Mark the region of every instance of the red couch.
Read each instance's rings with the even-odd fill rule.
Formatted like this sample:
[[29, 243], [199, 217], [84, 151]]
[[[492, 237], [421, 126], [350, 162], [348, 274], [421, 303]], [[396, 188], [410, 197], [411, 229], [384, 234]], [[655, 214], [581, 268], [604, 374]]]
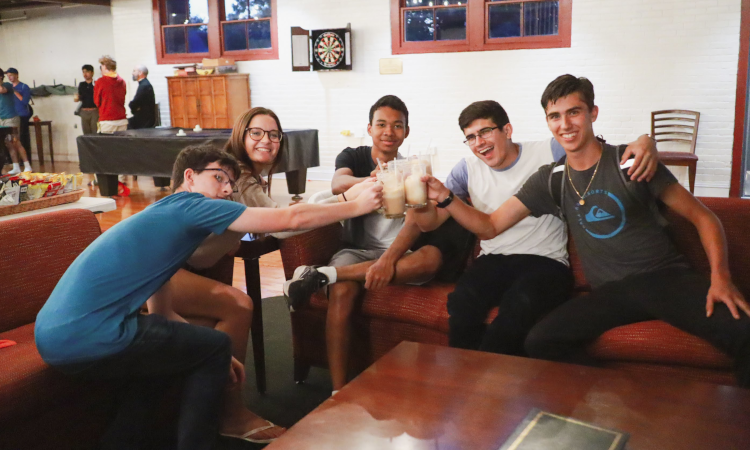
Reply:
[[0, 449], [84, 449], [94, 447], [102, 431], [112, 416], [114, 409], [114, 397], [112, 387], [105, 383], [77, 382], [55, 371], [45, 364], [36, 350], [33, 331], [36, 316], [67, 268], [80, 253], [101, 234], [99, 223], [92, 212], [84, 210], [67, 210], [0, 222], [0, 340], [12, 340], [18, 344], [0, 350]]
[[[382, 290], [366, 292], [355, 320], [351, 367], [355, 371], [365, 368], [403, 340], [443, 345], [448, 344], [448, 315], [446, 310], [447, 294], [454, 290], [451, 284], [431, 283], [423, 287], [405, 286], [390, 286]], [[661, 321], [650, 321], [616, 328], [607, 332], [589, 346], [589, 351], [607, 367], [643, 373], [654, 373], [725, 384], [735, 384], [730, 358], [705, 341], [681, 331]], [[747, 231], [750, 223], [750, 201], [724, 198], [702, 198], [703, 202], [719, 217], [725, 228], [729, 245], [730, 268], [736, 285], [750, 299], [750, 235]], [[327, 367], [325, 335], [327, 298], [319, 292], [314, 295], [309, 306], [292, 314], [295, 380], [302, 382], [311, 366]], [[294, 269], [300, 265], [325, 265], [340, 246], [341, 226], [336, 224], [280, 241], [281, 252], [286, 278], [291, 278]], [[679, 250], [685, 254], [697, 270], [709, 274], [709, 266], [696, 230], [690, 223], [666, 210], [665, 215], [670, 223], [669, 229]], [[581, 293], [589, 289], [572, 241], [569, 245], [571, 263], [576, 282], [575, 292]], [[497, 314], [496, 310], [490, 313], [488, 321]]]

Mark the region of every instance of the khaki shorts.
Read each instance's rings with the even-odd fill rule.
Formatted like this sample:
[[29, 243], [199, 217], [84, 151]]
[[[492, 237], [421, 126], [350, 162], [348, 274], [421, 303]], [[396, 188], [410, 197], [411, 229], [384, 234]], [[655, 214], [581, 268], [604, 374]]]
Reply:
[[127, 130], [128, 123], [127, 119], [120, 119], [122, 120], [108, 121], [99, 121], [99, 125], [98, 129], [99, 133], [106, 134], [112, 134], [118, 131], [123, 131]]
[[6, 141], [13, 142], [18, 140], [20, 129], [20, 116], [16, 116], [8, 119], [0, 119], [0, 126], [5, 127], [13, 127], [14, 129], [13, 133], [8, 134], [5, 139]]
[[20, 120], [20, 116], [16, 116], [8, 119], [0, 119], [0, 126], [7, 127], [12, 127], [19, 128], [21, 123]]

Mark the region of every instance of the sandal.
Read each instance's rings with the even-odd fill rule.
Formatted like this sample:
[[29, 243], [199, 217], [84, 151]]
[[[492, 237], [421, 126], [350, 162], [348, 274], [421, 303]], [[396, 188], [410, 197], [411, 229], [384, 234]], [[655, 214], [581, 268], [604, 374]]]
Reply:
[[269, 421], [265, 421], [269, 424], [268, 425], [260, 427], [253, 429], [242, 435], [233, 435], [220, 433], [220, 435], [224, 437], [240, 439], [251, 443], [262, 444], [267, 444], [272, 442], [277, 438], [263, 439], [253, 439], [250, 437], [257, 433], [274, 428], [274, 427], [283, 428], [276, 425]]

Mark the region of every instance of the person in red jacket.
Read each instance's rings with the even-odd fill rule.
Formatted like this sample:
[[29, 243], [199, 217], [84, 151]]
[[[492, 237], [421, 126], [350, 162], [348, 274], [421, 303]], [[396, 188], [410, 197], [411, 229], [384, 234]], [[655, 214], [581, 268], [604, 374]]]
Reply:
[[106, 55], [99, 59], [102, 76], [96, 81], [94, 89], [94, 101], [99, 110], [99, 118], [98, 129], [99, 133], [107, 134], [111, 134], [117, 131], [123, 131], [127, 129], [128, 123], [126, 116], [125, 102], [126, 92], [126, 83], [116, 72], [116, 61]]

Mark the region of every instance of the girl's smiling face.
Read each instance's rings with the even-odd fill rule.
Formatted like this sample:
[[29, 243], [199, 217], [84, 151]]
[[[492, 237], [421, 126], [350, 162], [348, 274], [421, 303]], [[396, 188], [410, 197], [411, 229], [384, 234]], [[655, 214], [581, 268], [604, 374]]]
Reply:
[[254, 140], [246, 129], [244, 140], [245, 150], [249, 158], [258, 168], [270, 165], [274, 162], [278, 154], [281, 142], [272, 142], [269, 137], [268, 132], [273, 131], [279, 132], [279, 128], [273, 117], [259, 114], [252, 118], [247, 128], [258, 128], [264, 130], [263, 137], [258, 141]]

